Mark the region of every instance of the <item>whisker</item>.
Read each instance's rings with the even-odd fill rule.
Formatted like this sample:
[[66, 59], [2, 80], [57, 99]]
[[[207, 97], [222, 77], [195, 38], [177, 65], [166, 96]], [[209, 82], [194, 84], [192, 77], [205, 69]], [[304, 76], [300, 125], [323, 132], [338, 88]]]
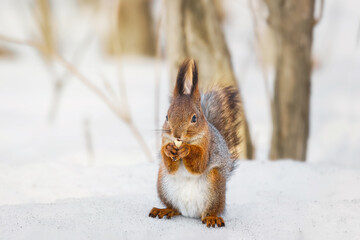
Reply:
[[170, 130], [164, 129], [156, 129], [152, 131], [159, 132], [170, 133]]
[[194, 131], [188, 130], [187, 133], [196, 133], [196, 131]]

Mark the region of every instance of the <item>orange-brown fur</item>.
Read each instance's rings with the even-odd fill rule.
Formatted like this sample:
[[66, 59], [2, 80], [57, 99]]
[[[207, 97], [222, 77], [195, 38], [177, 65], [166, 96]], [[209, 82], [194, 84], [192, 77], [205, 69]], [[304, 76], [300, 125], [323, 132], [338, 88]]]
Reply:
[[170, 144], [164, 145], [162, 146], [161, 153], [164, 164], [167, 170], [170, 174], [174, 173], [178, 170], [180, 162], [181, 161], [175, 161], [172, 159], [177, 157], [176, 152], [176, 150], [173, 145], [175, 144], [171, 143], [168, 143]]
[[189, 155], [182, 159], [185, 167], [190, 173], [195, 174], [201, 174], [206, 170], [208, 157], [207, 152], [207, 147], [206, 142], [203, 146], [199, 145], [189, 145], [190, 152]]
[[[202, 221], [207, 223], [215, 218], [216, 219], [223, 219], [216, 216], [222, 213], [225, 207], [225, 196], [226, 184], [226, 180], [221, 174], [217, 168], [214, 168], [209, 172], [207, 176], [209, 180], [211, 187], [211, 195], [209, 199], [211, 199], [202, 217]], [[222, 220], [222, 224], [224, 224], [224, 221]], [[220, 227], [219, 223], [217, 225]]]
[[[187, 171], [193, 175], [199, 175], [206, 174], [206, 180], [209, 185], [209, 199], [201, 216], [201, 220], [206, 226], [219, 227], [225, 226], [224, 220], [219, 215], [224, 211], [225, 203], [226, 178], [218, 168], [208, 170], [209, 154], [211, 150], [209, 148], [211, 136], [208, 123], [201, 106], [201, 97], [197, 82], [197, 71], [195, 62], [192, 60], [186, 60], [180, 68], [170, 107], [163, 128], [162, 148], [161, 149], [162, 163], [160, 166], [158, 176], [158, 194], [161, 201], [166, 205], [166, 209], [153, 208], [148, 216], [161, 218], [165, 216], [170, 218], [181, 214], [167, 199], [164, 193], [163, 184], [164, 174], [174, 175], [178, 172], [181, 164], [183, 164]], [[231, 94], [231, 89], [226, 89], [225, 91], [228, 95], [219, 92], [219, 96], [224, 98], [225, 107], [219, 109], [222, 111], [231, 111], [232, 106], [231, 99], [239, 100]], [[226, 142], [234, 149], [239, 145], [239, 139], [227, 129], [220, 133], [229, 134]], [[218, 129], [225, 122], [224, 116], [235, 117], [235, 113], [230, 113], [219, 116], [223, 118], [214, 119]], [[178, 148], [174, 143], [174, 138], [183, 143]], [[238, 152], [235, 150], [231, 152], [233, 156], [237, 156]], [[196, 122], [191, 121], [196, 115]], [[220, 101], [217, 105], [222, 104]]]
[[[166, 166], [170, 173], [173, 173], [175, 169], [178, 169], [178, 160], [173, 163], [169, 163], [169, 159], [179, 160], [182, 158], [185, 166], [189, 172], [196, 174], [200, 174], [205, 170], [208, 159], [208, 147], [209, 135], [207, 122], [202, 112], [200, 101], [200, 92], [197, 84], [195, 85], [191, 96], [187, 95], [181, 95], [181, 87], [177, 84], [174, 90], [174, 94], [171, 105], [168, 111], [168, 117], [175, 126], [172, 126], [166, 121], [163, 127], [164, 131], [172, 132], [175, 138], [180, 137], [181, 133], [186, 132], [182, 137], [184, 140], [192, 138], [199, 133], [203, 133], [204, 137], [195, 144], [182, 144], [178, 150], [173, 143], [164, 144], [167, 140], [163, 138], [163, 145], [161, 151], [162, 156], [165, 156]], [[195, 73], [188, 73], [193, 71], [193, 67], [197, 68], [194, 62], [189, 61], [188, 63], [183, 63], [189, 65], [183, 75], [189, 77], [190, 75], [192, 78]], [[198, 111], [197, 118], [198, 116], [197, 123], [193, 125], [185, 125], [184, 122], [189, 122], [191, 118], [196, 111]], [[187, 156], [179, 155], [184, 151]], [[187, 150], [188, 148], [190, 151], [189, 156]], [[190, 110], [188, 106], [193, 107]], [[187, 126], [187, 130], [183, 129]], [[188, 114], [184, 116], [187, 111]]]
[[206, 168], [207, 164], [208, 157], [207, 152], [207, 145], [206, 141], [202, 146], [200, 145], [191, 145], [184, 143], [179, 149], [172, 143], [168, 143], [167, 145], [163, 145], [161, 152], [162, 154], [165, 166], [170, 174], [174, 173], [179, 169], [180, 160], [182, 160], [185, 167], [190, 173], [195, 174], [200, 174], [204, 172]]
[[174, 216], [177, 216], [181, 214], [178, 211], [171, 208], [167, 208], [163, 209], [155, 208], [155, 207], [150, 211], [149, 215], [150, 217], [154, 217], [158, 216], [159, 219], [161, 219], [165, 216], [168, 218], [166, 219], [170, 219]]

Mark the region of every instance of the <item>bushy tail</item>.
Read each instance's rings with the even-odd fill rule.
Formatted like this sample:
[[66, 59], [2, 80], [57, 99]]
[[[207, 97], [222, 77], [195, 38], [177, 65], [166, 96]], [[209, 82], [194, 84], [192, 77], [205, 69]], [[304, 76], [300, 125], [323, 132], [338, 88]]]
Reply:
[[224, 138], [231, 154], [232, 159], [247, 158], [252, 158], [251, 145], [248, 129], [247, 127], [239, 92], [236, 88], [229, 86], [230, 87], [217, 88], [202, 95], [201, 103], [203, 111], [208, 121], [215, 126]]

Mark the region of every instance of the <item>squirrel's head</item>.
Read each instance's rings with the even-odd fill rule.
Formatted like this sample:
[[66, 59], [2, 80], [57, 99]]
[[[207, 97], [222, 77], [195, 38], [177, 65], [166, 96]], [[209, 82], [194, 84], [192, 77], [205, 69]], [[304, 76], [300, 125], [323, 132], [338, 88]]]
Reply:
[[207, 123], [201, 108], [201, 98], [198, 83], [198, 74], [196, 64], [193, 59], [188, 59], [183, 62], [179, 69], [171, 103], [167, 113], [165, 122], [163, 128], [164, 132], [163, 137], [165, 137], [171, 141], [183, 141], [189, 143], [194, 142], [204, 136], [207, 130]]

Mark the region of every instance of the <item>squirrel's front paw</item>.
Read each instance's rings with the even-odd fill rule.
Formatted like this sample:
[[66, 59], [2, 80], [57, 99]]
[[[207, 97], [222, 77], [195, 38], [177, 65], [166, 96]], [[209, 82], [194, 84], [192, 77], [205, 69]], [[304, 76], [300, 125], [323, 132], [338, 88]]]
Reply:
[[206, 224], [207, 227], [212, 227], [210, 226], [215, 227], [217, 225], [219, 227], [224, 227], [225, 225], [224, 221], [222, 217], [213, 216], [210, 216], [203, 218], [202, 221], [203, 224]]
[[173, 216], [177, 216], [181, 214], [177, 211], [173, 209], [169, 208], [162, 209], [156, 208], [155, 207], [150, 211], [149, 216], [150, 217], [156, 218], [157, 215], [159, 219], [163, 218], [165, 216], [169, 219], [173, 217]]
[[175, 145], [173, 144], [175, 143], [169, 143], [165, 146], [164, 151], [165, 155], [170, 158], [174, 160], [176, 160], [177, 154], [177, 149]]
[[187, 145], [183, 144], [177, 151], [177, 155], [176, 158], [179, 159], [180, 159], [184, 158], [189, 155], [190, 151], [190, 147]]
[[188, 145], [184, 144], [178, 148], [176, 147], [174, 143], [169, 143], [165, 146], [164, 151], [165, 155], [173, 160], [173, 161], [177, 161], [189, 155], [190, 151], [190, 147]]

